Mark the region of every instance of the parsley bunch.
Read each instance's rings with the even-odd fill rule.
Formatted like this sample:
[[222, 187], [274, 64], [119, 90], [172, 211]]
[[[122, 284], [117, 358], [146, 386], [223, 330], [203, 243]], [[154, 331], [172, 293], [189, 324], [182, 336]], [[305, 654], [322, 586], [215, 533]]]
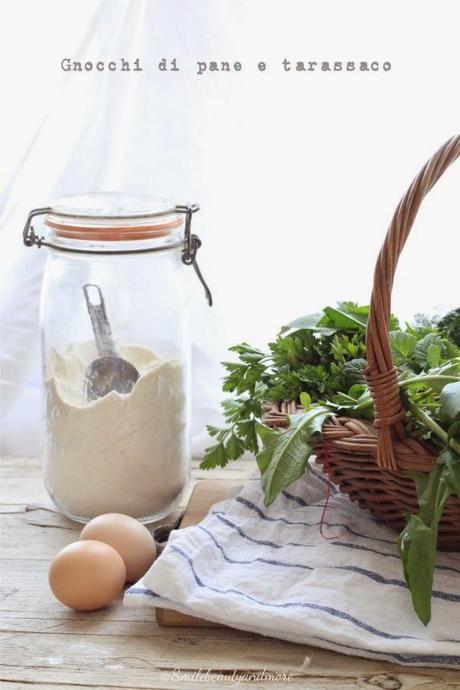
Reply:
[[[257, 455], [260, 447], [257, 429], [262, 417], [264, 403], [288, 400], [300, 400], [301, 393], [306, 393], [312, 402], [333, 401], [340, 391], [348, 391], [352, 385], [363, 384], [362, 369], [366, 366], [365, 355], [365, 330], [368, 314], [368, 307], [360, 307], [351, 302], [344, 302], [335, 307], [326, 307], [323, 312], [299, 319], [282, 328], [275, 340], [268, 345], [268, 352], [244, 343], [231, 347], [229, 351], [237, 355], [237, 361], [222, 362], [226, 372], [223, 385], [223, 392], [235, 394], [233, 398], [223, 402], [222, 407], [226, 423], [224, 427], [208, 426], [207, 430], [216, 442], [206, 450], [202, 468], [224, 467], [230, 460], [238, 459], [246, 450]], [[397, 328], [397, 322], [393, 317], [392, 325]]]

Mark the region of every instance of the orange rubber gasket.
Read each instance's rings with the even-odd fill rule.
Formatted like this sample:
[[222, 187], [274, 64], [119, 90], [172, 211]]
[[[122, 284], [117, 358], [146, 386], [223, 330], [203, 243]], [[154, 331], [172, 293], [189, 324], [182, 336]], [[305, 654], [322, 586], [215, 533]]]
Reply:
[[77, 226], [73, 224], [51, 220], [48, 217], [44, 220], [46, 225], [56, 230], [56, 235], [63, 238], [83, 240], [116, 241], [121, 241], [140, 240], [160, 237], [169, 235], [173, 229], [181, 226], [184, 222], [184, 218], [177, 218], [165, 223], [157, 223], [153, 225], [100, 226]]

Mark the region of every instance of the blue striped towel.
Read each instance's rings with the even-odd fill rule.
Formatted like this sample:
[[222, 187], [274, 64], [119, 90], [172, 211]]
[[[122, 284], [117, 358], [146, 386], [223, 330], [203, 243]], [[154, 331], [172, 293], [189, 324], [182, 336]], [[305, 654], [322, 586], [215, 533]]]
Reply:
[[199, 525], [172, 532], [167, 547], [142, 580], [127, 590], [124, 604], [167, 607], [233, 627], [283, 639], [323, 647], [348, 654], [387, 660], [406, 665], [460, 667], [460, 554], [439, 554], [433, 594], [433, 613], [431, 622], [426, 629], [413, 612], [395, 543], [395, 534], [341, 494], [333, 484], [324, 524], [324, 534], [332, 539], [322, 538], [319, 528], [328, 482], [313, 463], [310, 473], [292, 485], [268, 508], [264, 507], [259, 479], [250, 481], [239, 496], [215, 505]]

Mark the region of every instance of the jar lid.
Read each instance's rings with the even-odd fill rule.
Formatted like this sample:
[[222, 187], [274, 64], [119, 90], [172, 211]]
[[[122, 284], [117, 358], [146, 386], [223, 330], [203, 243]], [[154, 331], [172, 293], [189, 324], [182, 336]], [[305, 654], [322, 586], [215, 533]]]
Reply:
[[[101, 192], [63, 197], [54, 201], [51, 206], [35, 208], [30, 211], [22, 232], [24, 246], [29, 247], [46, 247], [54, 250], [103, 255], [118, 254], [133, 254], [181, 248], [181, 259], [184, 264], [192, 266], [205, 291], [208, 304], [212, 306], [212, 295], [197, 264], [196, 255], [201, 243], [199, 237], [191, 232], [192, 215], [200, 209], [197, 204], [178, 205], [171, 199], [163, 197], [115, 192]], [[32, 224], [39, 216], [44, 216], [46, 225], [50, 228], [50, 232], [44, 236], [37, 233]]]
[[184, 222], [183, 215], [176, 213], [176, 203], [171, 198], [142, 194], [131, 194], [112, 191], [67, 196], [59, 198], [52, 202], [50, 211], [45, 218], [45, 224], [54, 230], [57, 237], [89, 241], [122, 241], [139, 240], [162, 237], [169, 235]]

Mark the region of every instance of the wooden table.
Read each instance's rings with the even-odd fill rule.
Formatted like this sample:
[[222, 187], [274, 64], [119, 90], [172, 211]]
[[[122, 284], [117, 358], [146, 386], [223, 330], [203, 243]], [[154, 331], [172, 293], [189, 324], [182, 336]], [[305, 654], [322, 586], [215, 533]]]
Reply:
[[[226, 628], [167, 628], [158, 626], [150, 609], [142, 610], [123, 607], [120, 601], [101, 611], [85, 614], [67, 610], [52, 597], [47, 584], [47, 571], [50, 560], [58, 550], [76, 538], [78, 527], [50, 510], [42, 483], [40, 463], [33, 459], [4, 459], [1, 466], [1, 534], [2, 542], [1, 599], [2, 609], [1, 690], [71, 690], [75, 688], [93, 688], [99, 690], [126, 688], [133, 690], [151, 688], [169, 689], [259, 687], [272, 689], [278, 687], [318, 689], [381, 688], [392, 690], [419, 688], [425, 690], [460, 688], [459, 674], [451, 671], [425, 669], [406, 669], [383, 662], [350, 657], [310, 647], [284, 642]], [[238, 461], [226, 469], [210, 473], [194, 470], [194, 480], [226, 477], [244, 480], [253, 470], [253, 464]], [[262, 673], [292, 674], [292, 680], [283, 682], [245, 680], [244, 674]], [[209, 670], [208, 678], [192, 675], [201, 669], [204, 674]]]

